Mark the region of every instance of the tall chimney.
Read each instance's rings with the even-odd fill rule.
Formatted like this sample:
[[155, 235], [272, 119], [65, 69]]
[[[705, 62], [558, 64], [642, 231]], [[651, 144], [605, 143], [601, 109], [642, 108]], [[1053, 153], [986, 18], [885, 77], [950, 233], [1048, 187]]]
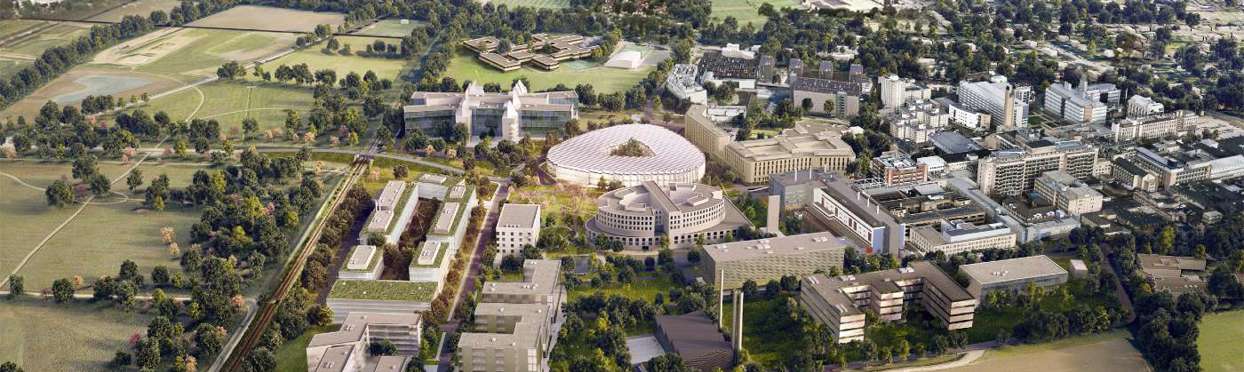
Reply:
[[719, 329], [724, 329], [724, 285], [724, 270], [719, 270], [717, 277], [717, 287], [719, 291], [718, 315], [719, 323]]
[[742, 350], [743, 346], [743, 318], [744, 296], [743, 291], [735, 291], [733, 301], [733, 322], [731, 339], [733, 348], [736, 353]]

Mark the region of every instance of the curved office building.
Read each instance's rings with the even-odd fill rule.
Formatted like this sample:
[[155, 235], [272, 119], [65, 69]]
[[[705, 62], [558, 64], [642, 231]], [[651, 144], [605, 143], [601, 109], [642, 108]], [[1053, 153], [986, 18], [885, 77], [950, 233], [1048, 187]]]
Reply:
[[[625, 186], [636, 186], [648, 180], [660, 184], [699, 182], [705, 171], [705, 155], [691, 143], [676, 133], [658, 126], [646, 124], [628, 124], [599, 129], [572, 138], [551, 148], [547, 154], [548, 169], [559, 181], [586, 186], [596, 186], [603, 178], [606, 182], [619, 181]], [[641, 144], [638, 155], [614, 155], [615, 150], [633, 140]]]

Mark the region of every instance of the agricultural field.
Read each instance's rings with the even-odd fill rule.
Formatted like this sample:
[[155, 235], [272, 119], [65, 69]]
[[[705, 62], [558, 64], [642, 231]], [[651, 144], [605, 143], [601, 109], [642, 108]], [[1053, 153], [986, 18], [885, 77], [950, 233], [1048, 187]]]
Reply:
[[751, 23], [758, 28], [767, 23], [768, 19], [758, 13], [762, 4], [767, 3], [771, 4], [776, 9], [781, 9], [785, 7], [789, 7], [796, 8], [800, 6], [799, 1], [793, 0], [712, 0], [711, 16], [723, 20], [729, 16], [733, 16], [738, 22], [740, 26]]
[[47, 49], [59, 46], [67, 45], [88, 32], [90, 25], [81, 23], [33, 21], [29, 20], [2, 20], [0, 24], [0, 77], [6, 77], [36, 60]]
[[[374, 72], [381, 78], [397, 79], [407, 62], [405, 59], [394, 59], [378, 57], [366, 57], [358, 55], [342, 55], [338, 53], [324, 53], [321, 45], [297, 51], [265, 64], [265, 69], [272, 72], [280, 65], [294, 65], [306, 63], [311, 70], [330, 69], [335, 70], [339, 79], [351, 72], [363, 74], [370, 70]], [[398, 39], [357, 36], [338, 36], [336, 38], [344, 48], [348, 44], [353, 52], [366, 51], [366, 47], [378, 40], [390, 44], [401, 43]]]
[[451, 61], [443, 76], [454, 77], [459, 83], [467, 80], [483, 83], [499, 83], [507, 90], [515, 78], [526, 77], [531, 84], [528, 88], [533, 91], [550, 89], [560, 83], [572, 88], [579, 84], [592, 84], [596, 93], [606, 93], [623, 92], [635, 85], [647, 76], [652, 67], [643, 67], [633, 70], [618, 69], [605, 67], [600, 63], [583, 60], [563, 62], [558, 70], [546, 71], [525, 67], [509, 72], [503, 72], [480, 62], [474, 55], [467, 53], [459, 53]]
[[246, 30], [293, 32], [312, 32], [317, 25], [324, 24], [335, 26], [344, 24], [345, 15], [340, 13], [324, 12], [316, 12], [300, 10], [247, 5], [240, 5], [188, 24], [194, 26]]
[[[0, 195], [0, 235], [4, 235], [6, 244], [0, 247], [0, 271], [6, 275], [16, 269], [29, 254], [29, 260], [16, 272], [25, 277], [27, 290], [34, 291], [50, 287], [53, 280], [80, 275], [88, 283], [103, 275], [115, 274], [123, 260], [130, 259], [137, 263], [141, 272], [148, 273], [155, 265], [164, 265], [174, 272], [180, 269], [176, 258], [169, 254], [161, 239], [160, 229], [166, 226], [174, 228], [178, 241], [184, 242], [189, 239], [190, 226], [199, 220], [198, 210], [171, 206], [163, 212], [141, 210], [141, 195], [127, 193], [122, 174], [132, 166], [113, 162], [101, 162], [98, 167], [103, 174], [118, 182], [113, 185], [113, 195], [96, 199], [84, 206], [77, 204], [62, 209], [46, 205], [43, 188], [56, 180], [69, 177], [71, 165], [67, 163], [0, 162], [0, 188], [6, 191]], [[185, 187], [199, 166], [145, 163], [139, 167], [147, 182], [162, 174], [168, 174], [173, 188]]]
[[488, 0], [485, 2], [498, 6], [504, 5], [510, 8], [521, 7], [528, 7], [540, 9], [556, 9], [569, 8], [570, 4], [569, 0]]
[[23, 11], [23, 15], [26, 16], [48, 19], [81, 21], [96, 16], [133, 1], [134, 0], [94, 0], [90, 1], [61, 1], [50, 7], [41, 7], [34, 9], [27, 9]]
[[0, 335], [0, 361], [13, 361], [27, 371], [72, 371], [103, 370], [116, 351], [126, 349], [130, 335], [144, 332], [151, 317], [140, 313], [115, 310], [110, 303], [94, 304], [83, 302], [63, 304], [28, 297], [17, 301], [0, 300]]
[[282, 84], [248, 80], [241, 81], [216, 81], [153, 99], [149, 103], [136, 107], [150, 113], [164, 111], [175, 119], [180, 120], [188, 118], [214, 119], [221, 123], [222, 133], [231, 138], [237, 138], [241, 133], [241, 121], [250, 116], [259, 122], [261, 131], [273, 128], [282, 128], [286, 115], [285, 110], [294, 110], [303, 113], [311, 107], [313, 100], [311, 89]]
[[25, 98], [0, 112], [0, 118], [13, 118], [20, 116], [33, 117], [48, 100], [62, 104], [76, 104], [88, 95], [110, 95], [121, 97], [166, 91], [181, 85], [179, 81], [163, 76], [145, 73], [119, 71], [112, 69], [83, 66], [79, 66], [62, 75]]
[[425, 26], [424, 22], [413, 20], [385, 19], [351, 32], [352, 35], [365, 36], [390, 37], [402, 37], [409, 36], [414, 29]]
[[92, 21], [119, 23], [125, 16], [132, 16], [149, 17], [153, 11], [160, 10], [167, 12], [179, 6], [180, 0], [139, 0], [128, 3], [94, 16], [87, 20]]
[[1208, 314], [1201, 320], [1199, 328], [1200, 332], [1197, 342], [1197, 346], [1201, 356], [1201, 367], [1208, 372], [1221, 372], [1244, 371], [1244, 355], [1240, 351], [1240, 340], [1244, 340], [1244, 310], [1237, 310], [1228, 312]]
[[1151, 369], [1140, 354], [1128, 341], [1127, 331], [1114, 331], [1105, 334], [1076, 337], [1041, 344], [1013, 346], [986, 351], [983, 356], [965, 366], [949, 369], [949, 371], [968, 372], [983, 371], [1034, 372], [1057, 372], [1086, 371], [1119, 372], [1151, 371]]

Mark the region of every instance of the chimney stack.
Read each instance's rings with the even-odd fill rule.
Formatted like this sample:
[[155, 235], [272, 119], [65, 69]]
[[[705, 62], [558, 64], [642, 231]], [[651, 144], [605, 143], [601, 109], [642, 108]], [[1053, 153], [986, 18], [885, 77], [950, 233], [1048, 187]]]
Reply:
[[733, 304], [733, 323], [731, 340], [733, 348], [736, 353], [741, 351], [743, 347], [743, 318], [744, 296], [743, 291], [734, 291]]

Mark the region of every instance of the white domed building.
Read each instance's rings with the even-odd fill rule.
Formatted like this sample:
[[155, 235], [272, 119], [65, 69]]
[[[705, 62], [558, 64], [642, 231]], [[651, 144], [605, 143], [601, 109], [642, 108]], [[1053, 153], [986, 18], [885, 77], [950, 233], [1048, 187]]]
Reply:
[[560, 181], [589, 187], [597, 185], [602, 179], [606, 182], [620, 181], [624, 186], [633, 186], [649, 181], [661, 184], [698, 182], [705, 174], [705, 156], [698, 148], [678, 134], [662, 127], [646, 124], [629, 124], [603, 128], [574, 137], [551, 148], [547, 155], [547, 170]]

